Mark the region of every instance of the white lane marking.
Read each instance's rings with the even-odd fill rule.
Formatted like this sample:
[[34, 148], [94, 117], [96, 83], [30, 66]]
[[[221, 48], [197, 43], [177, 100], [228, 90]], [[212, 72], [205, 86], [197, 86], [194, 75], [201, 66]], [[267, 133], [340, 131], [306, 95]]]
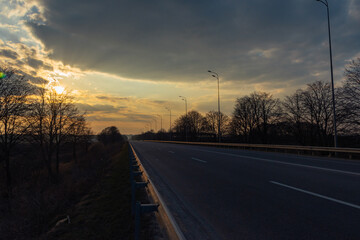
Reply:
[[198, 161], [203, 163], [207, 163], [208, 162], [197, 158], [194, 158], [193, 156], [192, 160]]
[[167, 151], [170, 153], [174, 154], [174, 152], [172, 151]]
[[282, 164], [295, 166], [309, 168], [315, 169], [328, 171], [342, 173], [360, 176], [360, 173], [355, 172], [345, 171], [333, 169], [326, 168], [313, 166], [305, 165], [301, 164], [291, 163], [274, 160], [260, 158], [247, 156], [234, 154], [218, 152], [214, 151], [198, 150], [199, 151], [214, 153], [215, 153], [232, 156], [246, 158], [252, 159], [269, 162], [277, 163]]
[[283, 184], [278, 182], [272, 181], [270, 181], [271, 183], [282, 186], [288, 188], [305, 193], [311, 195], [328, 200], [345, 205], [358, 209], [360, 209], [360, 206], [350, 203], [340, 200], [329, 197], [315, 193], [298, 188]]

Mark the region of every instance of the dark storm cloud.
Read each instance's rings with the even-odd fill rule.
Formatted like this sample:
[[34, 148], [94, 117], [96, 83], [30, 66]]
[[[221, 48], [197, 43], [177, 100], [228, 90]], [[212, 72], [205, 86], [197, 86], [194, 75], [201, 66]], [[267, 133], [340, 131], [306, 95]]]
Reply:
[[116, 118], [117, 117], [112, 117], [96, 116], [88, 116], [85, 118], [89, 121], [95, 121], [106, 122], [110, 121], [108, 122], [120, 121], [123, 119], [118, 117]]
[[52, 66], [48, 64], [43, 61], [36, 58], [31, 57], [27, 57], [25, 60], [26, 64], [31, 67], [37, 70], [41, 68], [47, 70], [52, 71], [53, 69], [53, 67]]
[[120, 97], [106, 96], [100, 95], [95, 97], [97, 98], [97, 99], [110, 101], [112, 102], [123, 101], [127, 101], [130, 99], [126, 97]]
[[[219, 72], [229, 80], [241, 79], [248, 82], [281, 81], [310, 78], [313, 70], [324, 71], [328, 70], [328, 48], [323, 43], [327, 43], [326, 7], [314, 0], [304, 1], [297, 0], [209, 1], [158, 1], [104, 0], [100, 2], [96, 0], [53, 0], [49, 1], [41, 0], [44, 9], [45, 25], [29, 21], [28, 25], [33, 33], [45, 44], [46, 48], [53, 51], [52, 57], [77, 67], [111, 73], [131, 78], [171, 81], [177, 80], [196, 81], [206, 78], [208, 68]], [[359, 31], [360, 27], [359, 18], [353, 17], [360, 7], [351, 0], [339, 1], [329, 0], [331, 11], [335, 66], [343, 66], [346, 60], [360, 52]]]
[[2, 56], [13, 59], [17, 59], [19, 56], [16, 52], [11, 50], [5, 49], [1, 49], [0, 52], [0, 56]]
[[5, 67], [1, 66], [0, 69], [1, 72], [5, 72], [6, 73], [6, 77], [5, 78], [1, 80], [9, 83], [15, 86], [20, 87], [21, 90], [23, 86], [26, 90], [29, 90], [28, 94], [36, 94], [39, 92], [37, 91], [40, 87], [35, 84], [46, 84], [48, 81], [40, 77], [34, 77], [20, 70], [9, 67]]
[[89, 113], [99, 112], [106, 113], [116, 113], [120, 111], [121, 109], [125, 109], [127, 107], [116, 107], [112, 105], [101, 104], [89, 105], [91, 104], [76, 103], [76, 105], [79, 109], [81, 111], [85, 111]]
[[49, 81], [40, 77], [34, 77], [34, 75], [31, 75], [24, 72], [18, 69], [15, 69], [16, 75], [21, 79], [26, 82], [31, 83], [31, 85], [36, 84], [40, 84], [40, 85], [49, 83], [47, 82]]
[[37, 69], [43, 66], [44, 65], [43, 61], [33, 58], [28, 57], [26, 60], [26, 63], [31, 67], [35, 69]]
[[124, 115], [128, 121], [135, 122], [139, 122], [148, 123], [150, 121], [154, 120], [155, 116], [153, 115], [137, 113], [126, 113]]
[[27, 66], [32, 67], [35, 71], [29, 73], [37, 75], [36, 71], [42, 69], [52, 71], [54, 67], [47, 63], [42, 60], [40, 58], [38, 50], [33, 47], [30, 47], [24, 44], [20, 43], [11, 43], [8, 45], [4, 44], [0, 44], [0, 61], [5, 62], [5, 66], [6, 65], [16, 68], [22, 69]]
[[112, 121], [110, 122], [117, 121], [128, 121], [133, 122], [148, 123], [149, 121], [154, 119], [154, 117], [150, 115], [139, 114], [135, 113], [126, 113], [119, 117], [113, 117], [95, 116], [87, 116], [87, 120], [92, 121], [102, 121], [100, 122], [107, 121]]

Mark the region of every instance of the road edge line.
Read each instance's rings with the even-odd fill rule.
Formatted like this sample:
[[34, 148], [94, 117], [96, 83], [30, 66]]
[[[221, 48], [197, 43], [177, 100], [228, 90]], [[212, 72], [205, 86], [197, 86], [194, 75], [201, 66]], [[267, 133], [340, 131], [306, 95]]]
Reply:
[[[164, 224], [165, 229], [167, 230], [168, 236], [172, 239], [186, 240], [186, 239], [175, 219], [168, 208], [160, 194], [150, 178], [146, 170], [143, 166], [142, 163], [140, 167], [143, 171], [145, 175], [145, 180], [148, 180], [150, 184], [148, 186], [149, 193], [154, 201], [154, 202], [158, 202], [160, 205], [158, 210], [159, 212], [159, 216]], [[134, 155], [138, 162], [141, 163], [141, 162], [140, 158], [137, 155], [131, 143], [129, 143], [129, 144]], [[170, 226], [165, 223], [169, 222]], [[174, 236], [174, 232], [175, 234], [177, 236]]]

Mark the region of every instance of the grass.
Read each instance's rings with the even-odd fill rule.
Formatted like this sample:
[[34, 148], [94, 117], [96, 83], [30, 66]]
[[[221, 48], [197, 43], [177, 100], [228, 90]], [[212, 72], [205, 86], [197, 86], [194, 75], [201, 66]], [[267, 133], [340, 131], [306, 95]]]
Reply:
[[93, 239], [133, 239], [133, 223], [130, 210], [131, 195], [129, 170], [128, 149], [128, 145], [125, 143], [120, 153], [118, 153], [110, 158], [111, 163], [107, 173], [99, 183], [72, 209], [67, 213], [70, 217], [71, 223], [63, 223], [51, 231], [42, 238], [46, 239], [75, 239], [79, 240], [84, 239], [88, 240]]

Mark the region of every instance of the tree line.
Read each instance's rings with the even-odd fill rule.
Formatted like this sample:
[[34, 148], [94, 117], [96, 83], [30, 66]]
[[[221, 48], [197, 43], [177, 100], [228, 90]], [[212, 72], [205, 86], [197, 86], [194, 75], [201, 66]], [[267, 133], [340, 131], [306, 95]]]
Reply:
[[12, 155], [16, 153], [16, 146], [21, 145], [30, 144], [39, 151], [43, 165], [47, 169], [49, 180], [56, 182], [59, 175], [59, 171], [60, 153], [63, 145], [67, 144], [72, 146], [73, 160], [77, 159], [76, 153], [78, 145], [83, 142], [86, 149], [90, 143], [92, 132], [85, 119], [84, 113], [81, 113], [75, 106], [73, 97], [65, 91], [61, 93], [52, 87], [47, 87], [43, 84], [37, 85], [32, 83], [22, 74], [12, 69], [0, 67], [1, 76], [0, 83], [0, 158], [4, 163], [6, 175], [7, 189], [8, 194], [11, 195], [12, 185], [11, 167], [10, 169]]
[[[119, 163], [126, 150], [125, 144], [126, 136], [122, 136], [119, 130], [113, 126], [105, 128], [97, 136], [97, 141], [85, 118], [86, 114], [79, 111], [75, 104], [76, 99], [67, 91], [60, 91], [55, 85], [48, 83], [44, 80], [35, 78], [20, 71], [7, 68], [0, 66], [0, 164], [5, 167], [0, 172], [0, 210], [3, 221], [0, 221], [0, 239], [21, 239], [25, 238], [33, 239], [46, 238], [48, 234], [57, 235], [58, 225], [66, 214], [70, 214], [89, 192], [95, 190], [108, 174], [114, 163]], [[125, 150], [120, 154], [121, 149]]]
[[[236, 99], [234, 109], [231, 117], [220, 112], [220, 124], [222, 141], [228, 141], [246, 143], [296, 144], [303, 145], [333, 146], [334, 122], [332, 104], [332, 93], [330, 83], [319, 81], [307, 84], [306, 89], [300, 89], [282, 99], [277, 98], [266, 92], [254, 92]], [[344, 81], [341, 86], [335, 88], [336, 110], [336, 116], [338, 133], [341, 139], [340, 146], [359, 146], [360, 142], [360, 58], [356, 58], [346, 68], [344, 74]], [[173, 127], [170, 132], [160, 131], [156, 133], [151, 131], [135, 136], [135, 139], [167, 139], [178, 140], [201, 141], [216, 141], [219, 112], [211, 111], [203, 115], [197, 111], [193, 110], [177, 118]]]

